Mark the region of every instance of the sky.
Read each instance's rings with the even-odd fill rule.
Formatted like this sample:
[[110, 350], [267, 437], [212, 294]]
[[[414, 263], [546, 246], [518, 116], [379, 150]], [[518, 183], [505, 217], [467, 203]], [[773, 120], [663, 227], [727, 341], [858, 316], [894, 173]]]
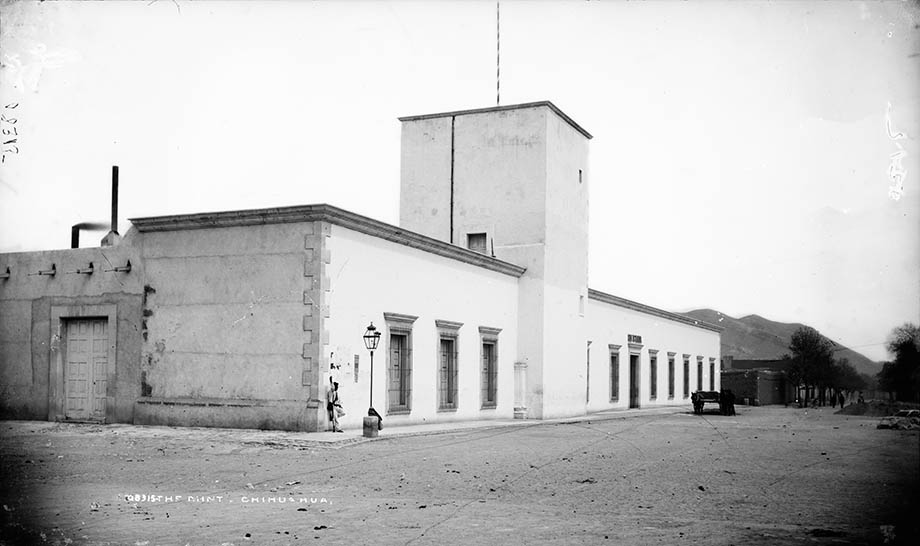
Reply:
[[[920, 7], [906, 2], [501, 2], [500, 11], [501, 105], [550, 100], [594, 136], [590, 143], [590, 287], [672, 311], [711, 307], [736, 318], [755, 313], [775, 321], [804, 323], [875, 360], [888, 360], [883, 344], [893, 327], [920, 317]], [[398, 225], [400, 117], [496, 105], [496, 2], [279, 2], [271, 1], [0, 2], [0, 127], [5, 141], [0, 169], [0, 253], [69, 247], [71, 224], [109, 221], [111, 165], [120, 166], [119, 225], [123, 234], [131, 217], [326, 203]], [[106, 233], [83, 234], [84, 245]]]

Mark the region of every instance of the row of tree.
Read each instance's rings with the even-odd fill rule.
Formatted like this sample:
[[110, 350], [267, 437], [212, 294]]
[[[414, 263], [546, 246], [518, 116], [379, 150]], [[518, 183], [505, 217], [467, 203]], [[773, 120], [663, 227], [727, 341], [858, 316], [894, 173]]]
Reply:
[[835, 344], [812, 327], [800, 327], [793, 335], [789, 347], [792, 355], [784, 357], [791, 361], [786, 373], [793, 384], [804, 388], [806, 392], [815, 392], [823, 404], [825, 394], [843, 391], [851, 392], [868, 389], [873, 382], [870, 376], [859, 373], [850, 363], [848, 359], [835, 357]]
[[789, 347], [792, 354], [784, 357], [791, 361], [787, 371], [788, 376], [794, 385], [805, 388], [806, 392], [816, 392], [821, 399], [829, 391], [858, 391], [875, 387], [876, 379], [878, 389], [889, 392], [891, 396], [903, 401], [920, 401], [920, 328], [910, 322], [894, 329], [885, 346], [895, 360], [885, 363], [877, 378], [858, 373], [846, 358], [835, 358], [835, 344], [811, 327], [801, 327], [793, 334]]

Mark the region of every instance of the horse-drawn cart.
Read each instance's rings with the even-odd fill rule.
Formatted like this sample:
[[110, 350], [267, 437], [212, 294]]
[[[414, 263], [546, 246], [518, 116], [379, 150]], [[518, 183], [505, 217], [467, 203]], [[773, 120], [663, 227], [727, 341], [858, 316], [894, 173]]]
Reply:
[[692, 393], [691, 398], [693, 409], [695, 414], [702, 414], [705, 403], [716, 403], [722, 410], [722, 406], [720, 403], [720, 393], [717, 391], [697, 391]]

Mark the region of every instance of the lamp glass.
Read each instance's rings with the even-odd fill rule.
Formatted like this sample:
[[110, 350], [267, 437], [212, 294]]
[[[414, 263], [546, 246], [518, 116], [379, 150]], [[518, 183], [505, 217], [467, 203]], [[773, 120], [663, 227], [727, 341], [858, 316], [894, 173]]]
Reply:
[[371, 323], [367, 329], [363, 337], [365, 344], [366, 348], [372, 351], [376, 349], [379, 341], [380, 333], [372, 323]]

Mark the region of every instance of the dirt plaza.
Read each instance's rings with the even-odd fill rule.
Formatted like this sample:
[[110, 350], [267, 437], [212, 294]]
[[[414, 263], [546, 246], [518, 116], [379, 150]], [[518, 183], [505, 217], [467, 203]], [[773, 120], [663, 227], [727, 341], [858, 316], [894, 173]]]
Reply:
[[840, 415], [830, 408], [739, 407], [737, 416], [693, 415], [689, 407], [650, 412], [612, 412], [564, 422], [481, 423], [454, 429], [384, 430], [378, 439], [368, 441], [353, 431], [343, 435], [219, 429], [88, 425], [21, 421], [0, 422], [1, 544], [208, 544], [554, 544], [913, 544], [917, 537], [920, 440], [917, 431], [876, 430], [877, 418]]

